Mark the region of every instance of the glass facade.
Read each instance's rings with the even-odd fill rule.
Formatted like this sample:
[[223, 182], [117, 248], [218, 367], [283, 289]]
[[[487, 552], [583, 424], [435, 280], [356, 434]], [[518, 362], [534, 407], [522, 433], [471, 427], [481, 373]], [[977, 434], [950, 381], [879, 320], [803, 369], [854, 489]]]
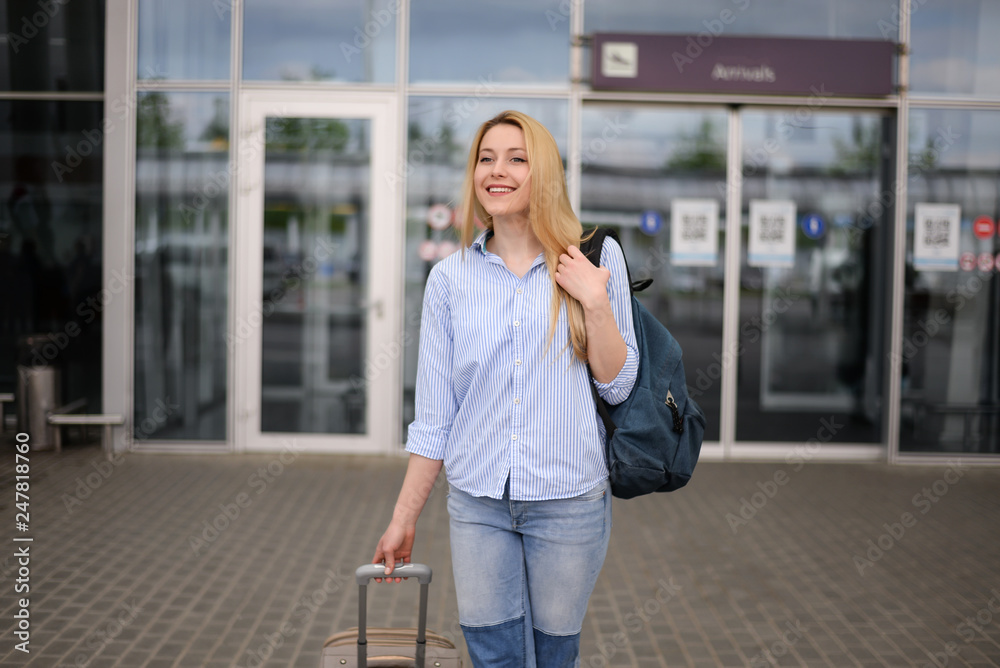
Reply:
[[570, 3], [565, 0], [515, 0], [508, 2], [467, 3], [461, 0], [417, 0], [410, 5], [409, 81], [419, 83], [553, 85], [567, 85], [569, 77]]
[[[903, 338], [900, 353], [902, 368], [901, 452], [1000, 453], [1000, 238], [996, 230], [1000, 199], [1000, 165], [995, 152], [1000, 143], [1000, 111], [976, 111], [914, 107], [910, 113], [910, 125], [905, 288]], [[929, 269], [920, 260], [928, 251], [915, 249], [918, 240], [932, 247], [948, 244], [945, 227], [957, 224], [951, 255], [956, 264], [947, 269]], [[942, 218], [932, 226], [916, 225], [916, 207], [931, 204], [951, 204], [957, 215]]]
[[[103, 132], [101, 103], [34, 100], [0, 100], [0, 190], [4, 194], [0, 211], [0, 279], [8, 288], [0, 301], [0, 391], [15, 392], [18, 365], [59, 370], [63, 395], [57, 399], [59, 405], [86, 398], [88, 410], [101, 410], [100, 384], [93, 381], [101, 375], [101, 341], [104, 306], [120, 297], [127, 286], [127, 276], [102, 290], [102, 204]], [[18, 353], [20, 338], [34, 334], [51, 334], [54, 341], [26, 357]]]
[[226, 429], [229, 184], [232, 172], [229, 160], [229, 101], [227, 93], [140, 92], [137, 107], [136, 142], [134, 384], [134, 415], [137, 439], [225, 440]]
[[946, 94], [950, 95], [1000, 97], [1000, 42], [996, 38], [996, 28], [1000, 21], [1000, 4], [990, 0], [952, 0], [946, 3], [936, 2], [915, 2], [911, 17], [911, 40], [912, 44], [911, 77], [912, 90], [917, 94]]
[[[886, 446], [890, 454], [996, 454], [1000, 449], [999, 155], [1000, 137], [1000, 5], [987, 1], [864, 0], [617, 2], [599, 0], [496, 3], [276, 0], [126, 0], [135, 22], [127, 37], [105, 34], [105, 2], [0, 1], [0, 183], [8, 193], [0, 210], [0, 276], [27, 288], [0, 303], [0, 392], [15, 390], [19, 338], [38, 332], [65, 342], [49, 351], [63, 372], [63, 401], [85, 397], [91, 412], [101, 409], [101, 374], [125, 377], [134, 441], [232, 443], [239, 420], [256, 418], [267, 432], [355, 433], [370, 407], [355, 401], [342, 380], [368, 374], [373, 359], [357, 316], [369, 287], [353, 265], [368, 246], [365, 201], [347, 191], [352, 179], [386, 182], [402, 201], [398, 232], [405, 237], [402, 266], [383, 269], [403, 288], [399, 353], [388, 356], [403, 369], [399, 419], [404, 428], [412, 418], [421, 300], [428, 270], [459, 243], [453, 220], [470, 140], [479, 123], [507, 107], [524, 110], [550, 128], [563, 153], [573, 200], [584, 226], [609, 225], [619, 230], [634, 274], [654, 282], [639, 298], [666, 323], [684, 348], [689, 386], [708, 416], [707, 440], [722, 442], [727, 457], [760, 445], [778, 449], [815, 439], [837, 446]], [[893, 41], [908, 40], [895, 65], [909, 58], [898, 93], [884, 98], [818, 101], [810, 97], [592, 91], [587, 79], [588, 35], [619, 32]], [[252, 184], [241, 174], [235, 146], [248, 129], [238, 106], [248, 94], [293, 90], [323, 94], [340, 105], [369, 95], [391, 99], [400, 134], [389, 139], [397, 170], [379, 175], [358, 156], [376, 156], [374, 127], [274, 116], [264, 157], [266, 182]], [[262, 328], [261, 415], [245, 419], [233, 408], [232, 277], [247, 267], [283, 297]], [[102, 359], [103, 303], [130, 294], [131, 372]], [[247, 258], [229, 252], [240, 227], [229, 206], [256, 187], [264, 201], [264, 247]], [[103, 264], [105, 226], [135, 243], [121, 263], [120, 290]], [[133, 209], [134, 219], [104, 221], [107, 165], [135, 190], [108, 210]], [[339, 249], [309, 277], [294, 275], [295, 264], [320, 242]], [[127, 154], [107, 155], [105, 138], [121, 138], [128, 121], [136, 126]], [[130, 57], [131, 81], [107, 83], [104, 71]], [[105, 42], [119, 51], [105, 64]], [[104, 100], [112, 88], [128, 96]]]
[[650, 0], [623, 2], [612, 0], [585, 0], [584, 5], [585, 33], [614, 32], [691, 34], [772, 36], [820, 38], [895, 40], [898, 35], [898, 2], [893, 0], [798, 0], [791, 2], [784, 0], [677, 0], [667, 3]]
[[[103, 116], [105, 2], [76, 0], [56, 3], [10, 0], [0, 3], [0, 160], [0, 278], [8, 288], [0, 301], [0, 392], [15, 393], [22, 402], [20, 379], [35, 372], [54, 372], [59, 379], [55, 403], [58, 407], [84, 399], [87, 411], [98, 412], [102, 408], [101, 385], [104, 308], [126, 290], [128, 278], [120, 274], [118, 283], [102, 286], [104, 137], [121, 128], [121, 118]], [[47, 344], [29, 349], [25, 336], [49, 335]]]
[[105, 6], [104, 1], [68, 0], [61, 2], [39, 2], [35, 0], [6, 0], [0, 3], [0, 43], [4, 43], [0, 51], [0, 91], [19, 91], [102, 92], [104, 85], [104, 52]]
[[144, 80], [227, 80], [230, 72], [230, 34], [232, 1], [206, 2], [199, 0], [138, 0], [138, 78]]

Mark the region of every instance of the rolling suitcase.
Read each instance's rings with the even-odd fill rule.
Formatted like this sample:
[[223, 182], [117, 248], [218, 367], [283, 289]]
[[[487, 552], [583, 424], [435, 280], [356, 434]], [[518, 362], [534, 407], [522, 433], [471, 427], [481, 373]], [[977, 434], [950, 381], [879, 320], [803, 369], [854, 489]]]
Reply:
[[420, 585], [418, 628], [367, 628], [367, 586], [370, 579], [384, 576], [384, 567], [376, 564], [367, 564], [357, 569], [355, 575], [359, 588], [359, 626], [334, 635], [327, 639], [321, 657], [320, 668], [426, 668], [462, 668], [461, 656], [451, 641], [444, 637], [426, 630], [428, 588], [432, 578], [432, 570], [424, 564], [398, 564], [392, 577], [417, 578]]

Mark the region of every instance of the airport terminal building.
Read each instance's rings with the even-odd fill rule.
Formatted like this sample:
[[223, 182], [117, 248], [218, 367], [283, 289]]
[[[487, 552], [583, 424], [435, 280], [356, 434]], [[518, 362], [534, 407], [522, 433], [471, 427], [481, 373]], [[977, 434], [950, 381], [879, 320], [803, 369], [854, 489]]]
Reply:
[[668, 327], [684, 349], [689, 389], [708, 417], [704, 458], [924, 462], [937, 458], [1000, 464], [1000, 3], [989, 0], [540, 0], [487, 3], [429, 0], [0, 0], [0, 278], [0, 393], [17, 393], [22, 372], [58, 371], [58, 405], [87, 400], [82, 412], [123, 415], [112, 442], [116, 451], [201, 452], [301, 451], [348, 453], [400, 452], [412, 417], [423, 287], [431, 266], [458, 249], [455, 214], [470, 141], [479, 123], [505, 109], [520, 109], [549, 127], [563, 153], [572, 203], [585, 226], [613, 226], [623, 241], [633, 276], [654, 281], [639, 297]]

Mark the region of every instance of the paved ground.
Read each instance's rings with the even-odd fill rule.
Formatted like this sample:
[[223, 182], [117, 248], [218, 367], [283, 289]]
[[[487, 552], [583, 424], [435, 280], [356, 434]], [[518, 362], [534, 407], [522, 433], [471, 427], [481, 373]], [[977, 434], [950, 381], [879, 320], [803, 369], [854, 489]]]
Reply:
[[[582, 666], [1000, 666], [1000, 469], [809, 464], [799, 469], [784, 463], [722, 464], [705, 462], [689, 487], [677, 493], [615, 503], [612, 545], [585, 622]], [[319, 456], [187, 456], [131, 455], [114, 465], [105, 463], [95, 446], [71, 446], [61, 454], [30, 453], [30, 528], [24, 534], [15, 529], [14, 448], [9, 439], [0, 448], [0, 537], [7, 546], [0, 557], [0, 662], [3, 666], [186, 667], [316, 666], [325, 636], [354, 624], [357, 601], [352, 570], [368, 559], [389, 515], [406, 463], [401, 459]], [[451, 582], [444, 489], [437, 487], [421, 520], [417, 554], [437, 570], [431, 596], [430, 626], [461, 643]], [[411, 625], [414, 621], [416, 586], [373, 586], [368, 605], [375, 625]], [[30, 655], [15, 650], [18, 566], [14, 550], [30, 545]], [[32, 536], [33, 543], [13, 543], [15, 536]]]

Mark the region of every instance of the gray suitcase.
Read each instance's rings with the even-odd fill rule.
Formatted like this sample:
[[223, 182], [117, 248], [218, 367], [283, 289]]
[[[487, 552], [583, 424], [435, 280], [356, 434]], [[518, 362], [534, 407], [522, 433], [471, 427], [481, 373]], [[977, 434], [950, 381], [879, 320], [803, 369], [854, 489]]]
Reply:
[[444, 637], [426, 630], [428, 588], [432, 578], [432, 570], [424, 564], [398, 564], [392, 577], [417, 578], [420, 585], [419, 615], [417, 628], [367, 628], [367, 586], [370, 579], [384, 576], [384, 566], [368, 563], [357, 569], [355, 575], [359, 588], [359, 626], [331, 636], [325, 643], [321, 657], [320, 668], [363, 668], [367, 666], [382, 668], [462, 668], [461, 656], [451, 641]]

